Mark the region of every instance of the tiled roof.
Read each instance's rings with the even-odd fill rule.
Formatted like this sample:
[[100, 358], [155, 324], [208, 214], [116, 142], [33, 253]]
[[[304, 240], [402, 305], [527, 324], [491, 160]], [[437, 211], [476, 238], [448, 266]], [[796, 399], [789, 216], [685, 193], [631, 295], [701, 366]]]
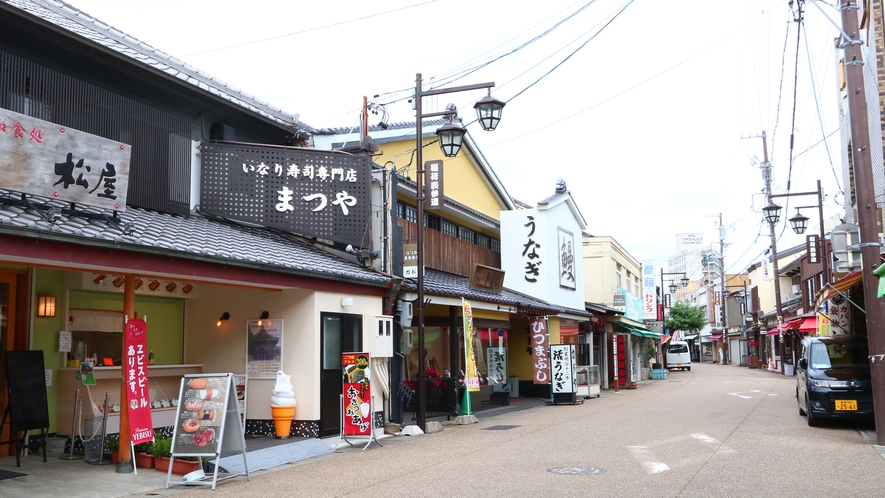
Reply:
[[[416, 128], [416, 121], [409, 122], [389, 123], [385, 129], [379, 125], [369, 125], [369, 132], [378, 132], [394, 130], [411, 130], [411, 134], [414, 135]], [[359, 127], [334, 127], [317, 130], [317, 134], [328, 135], [344, 135], [359, 132]], [[422, 122], [423, 128], [431, 128], [434, 126], [441, 126], [448, 121], [441, 118], [440, 119], [426, 120]]]
[[[290, 127], [296, 124], [295, 116], [228, 85], [197, 69], [135, 38], [112, 27], [66, 3], [55, 0], [0, 0], [29, 14], [61, 28], [94, 43], [98, 44], [131, 59], [133, 64], [143, 64], [180, 80], [185, 84], [193, 86], [286, 127]], [[313, 131], [311, 127], [298, 122], [298, 127]]]
[[[424, 286], [425, 295], [433, 295], [451, 297], [462, 297], [469, 300], [486, 302], [518, 307], [522, 311], [527, 311], [532, 313], [567, 314], [589, 317], [593, 314], [585, 310], [574, 309], [548, 303], [521, 293], [504, 288], [501, 293], [497, 293], [482, 289], [469, 289], [469, 278], [429, 269], [425, 271]], [[417, 281], [413, 279], [406, 279], [403, 283], [403, 288], [413, 292], [417, 291]]]
[[[244, 267], [259, 268], [282, 273], [325, 279], [341, 280], [377, 286], [384, 286], [391, 280], [388, 276], [313, 246], [297, 235], [273, 229], [251, 226], [199, 216], [182, 217], [130, 207], [119, 214], [120, 224], [78, 216], [59, 214], [69, 207], [69, 203], [33, 196], [29, 201], [44, 208], [55, 208], [58, 218], [53, 224], [48, 221], [47, 210], [0, 203], [0, 235], [5, 234], [55, 240], [64, 242], [158, 254], [171, 254], [176, 257]], [[20, 194], [0, 189], [0, 198], [18, 199]], [[103, 210], [79, 205], [77, 209], [87, 213], [102, 214]]]

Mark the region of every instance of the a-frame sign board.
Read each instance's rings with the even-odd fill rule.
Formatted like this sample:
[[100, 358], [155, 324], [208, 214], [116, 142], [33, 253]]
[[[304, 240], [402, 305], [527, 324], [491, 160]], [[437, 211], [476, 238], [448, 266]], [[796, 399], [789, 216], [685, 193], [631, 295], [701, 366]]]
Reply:
[[[197, 374], [185, 375], [182, 379], [173, 435], [170, 464], [167, 475], [166, 488], [173, 484], [212, 486], [215, 490], [217, 482], [244, 475], [250, 480], [246, 455], [245, 441], [232, 373], [225, 374]], [[172, 469], [175, 459], [183, 457], [205, 457], [216, 461], [213, 473], [194, 479], [172, 481]], [[219, 461], [223, 450], [242, 453], [245, 474], [219, 472]]]

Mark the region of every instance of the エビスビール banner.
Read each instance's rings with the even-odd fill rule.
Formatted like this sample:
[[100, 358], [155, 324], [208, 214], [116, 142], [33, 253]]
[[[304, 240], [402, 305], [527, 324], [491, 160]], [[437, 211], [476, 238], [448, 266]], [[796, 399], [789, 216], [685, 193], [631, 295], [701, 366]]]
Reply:
[[356, 353], [342, 353], [343, 381], [343, 434], [353, 436], [368, 436], [372, 434], [372, 425], [371, 389], [370, 354], [362, 352]]
[[126, 354], [124, 366], [124, 372], [126, 387], [130, 438], [133, 444], [137, 444], [153, 440], [154, 436], [148, 382], [146, 343], [146, 323], [144, 319], [128, 319], [125, 326], [125, 348]]

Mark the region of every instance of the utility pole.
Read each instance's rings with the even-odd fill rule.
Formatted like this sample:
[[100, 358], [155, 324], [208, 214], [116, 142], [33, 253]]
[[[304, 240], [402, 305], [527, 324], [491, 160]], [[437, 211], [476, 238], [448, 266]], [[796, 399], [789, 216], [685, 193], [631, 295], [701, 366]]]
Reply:
[[878, 279], [872, 274], [881, 262], [873, 175], [870, 145], [866, 94], [863, 71], [864, 63], [861, 47], [863, 43], [858, 37], [857, 0], [840, 0], [844, 56], [846, 76], [846, 88], [850, 121], [851, 145], [856, 189], [857, 215], [860, 232], [864, 299], [871, 368], [877, 445], [885, 445], [885, 328], [885, 300], [877, 297]]
[[[776, 310], [777, 326], [783, 325], [783, 316], [778, 264], [778, 260], [776, 242], [775, 223], [769, 223], [770, 233], [770, 250], [772, 257], [772, 269], [774, 284]], [[771, 166], [768, 156], [766, 136], [766, 132], [762, 131], [764, 159], [762, 166], [766, 197], [769, 205], [773, 203], [771, 188], [772, 177]], [[782, 358], [779, 371], [783, 374], [783, 358], [785, 354], [783, 333], [779, 330], [777, 349], [777, 356]]]
[[727, 328], [726, 303], [726, 275], [724, 263], [724, 246], [725, 232], [723, 227], [722, 214], [719, 212], [719, 226], [720, 252], [719, 258], [720, 274], [720, 305], [722, 325], [722, 339], [725, 364], [729, 364], [730, 350], [727, 336], [728, 326]]

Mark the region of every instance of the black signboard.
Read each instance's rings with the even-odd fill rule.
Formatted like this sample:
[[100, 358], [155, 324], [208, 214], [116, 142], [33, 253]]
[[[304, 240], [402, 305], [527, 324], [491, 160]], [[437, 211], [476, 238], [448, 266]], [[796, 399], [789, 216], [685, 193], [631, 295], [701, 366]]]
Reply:
[[203, 142], [201, 146], [202, 170], [200, 212], [361, 247], [371, 212], [371, 158], [338, 152], [265, 145]]
[[34, 429], [42, 429], [50, 427], [46, 388], [43, 351], [6, 351], [5, 356], [6, 378], [7, 382], [9, 399], [8, 408], [11, 431], [26, 431]]

